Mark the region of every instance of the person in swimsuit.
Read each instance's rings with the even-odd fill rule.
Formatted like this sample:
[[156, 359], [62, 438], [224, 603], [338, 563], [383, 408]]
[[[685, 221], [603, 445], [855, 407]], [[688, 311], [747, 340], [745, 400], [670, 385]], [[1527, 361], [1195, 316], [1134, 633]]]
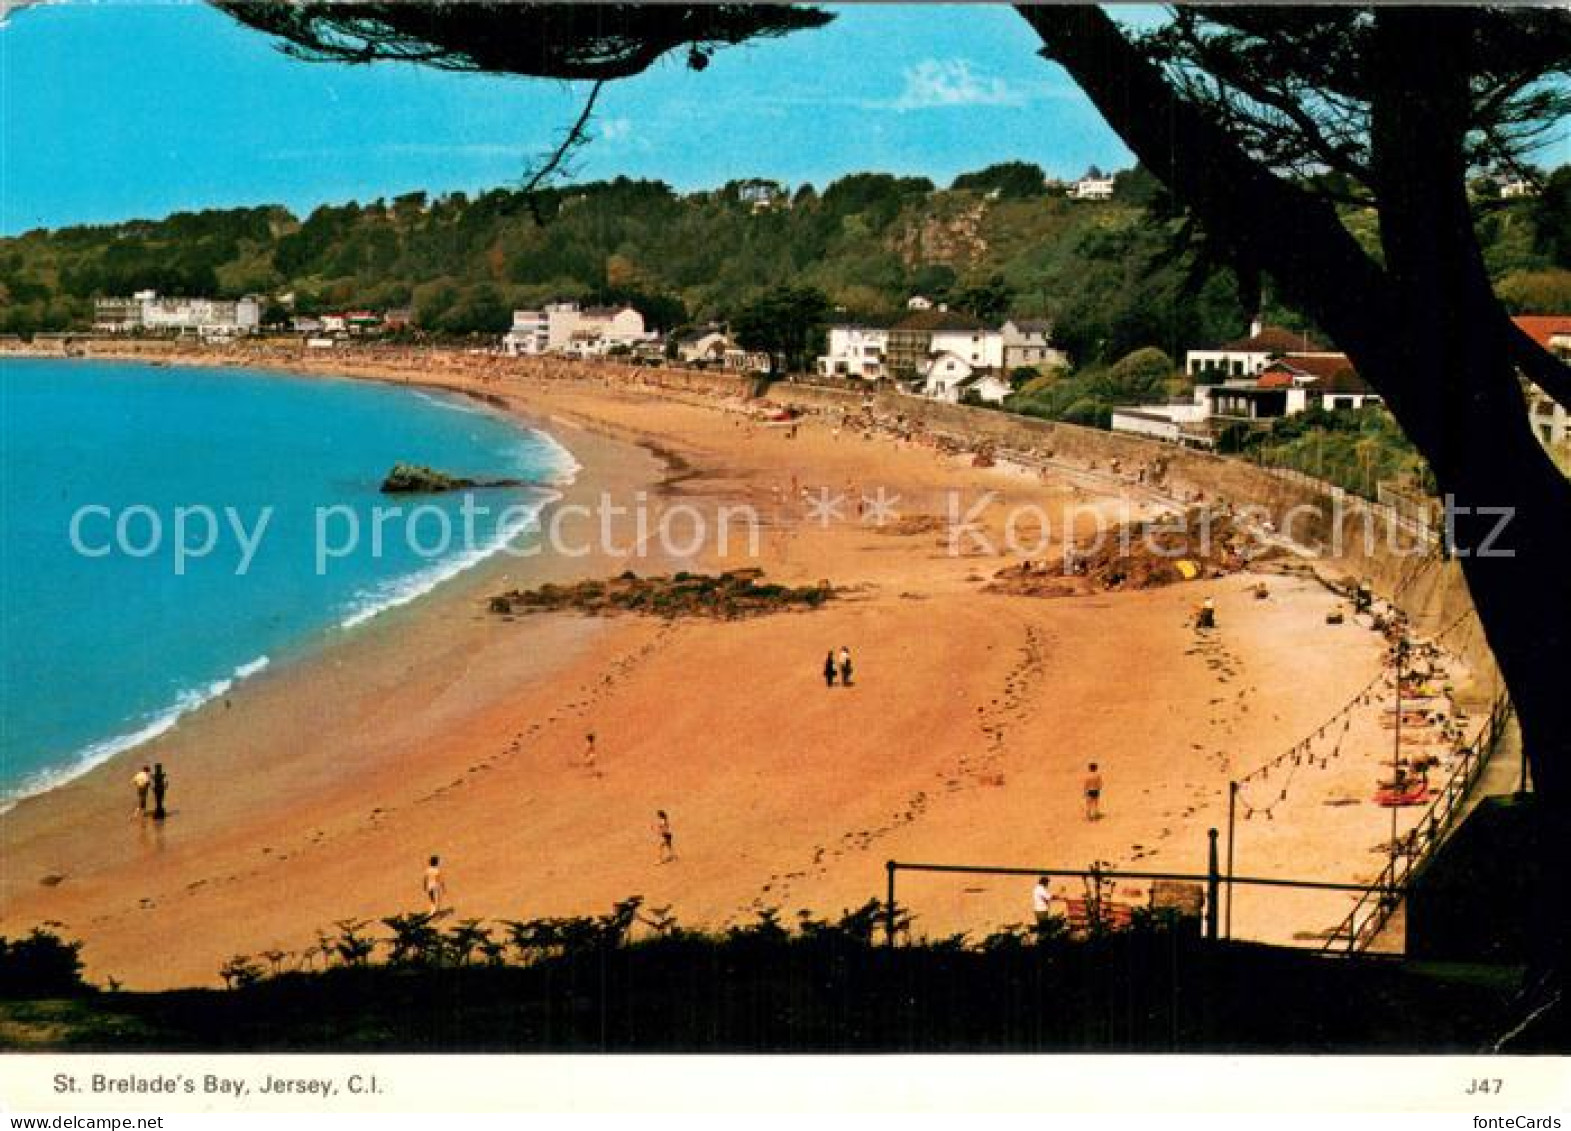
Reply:
[[848, 647], [843, 646], [840, 650], [840, 674], [842, 686], [850, 686], [852, 682], [852, 665], [851, 656]]
[[445, 885], [440, 866], [440, 861], [438, 855], [432, 855], [423, 878], [423, 890], [429, 902], [430, 914], [435, 915], [440, 912], [445, 889]]
[[1092, 821], [1098, 820], [1100, 816], [1100, 798], [1103, 787], [1103, 783], [1097, 763], [1091, 763], [1088, 768], [1088, 772], [1084, 782], [1084, 791], [1086, 819]]

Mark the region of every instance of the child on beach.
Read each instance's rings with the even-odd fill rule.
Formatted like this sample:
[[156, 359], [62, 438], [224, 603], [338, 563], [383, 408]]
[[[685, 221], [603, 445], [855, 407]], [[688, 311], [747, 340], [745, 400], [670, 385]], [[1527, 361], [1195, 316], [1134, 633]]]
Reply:
[[659, 843], [659, 850], [658, 863], [664, 864], [675, 860], [674, 843], [673, 833], [667, 813], [663, 810], [657, 810], [656, 830]]
[[596, 741], [595, 734], [591, 732], [586, 735], [586, 743], [583, 757], [583, 761], [586, 768], [593, 772], [596, 767]]
[[1088, 768], [1088, 773], [1084, 781], [1084, 791], [1086, 820], [1093, 821], [1100, 819], [1100, 797], [1103, 787], [1103, 783], [1097, 763], [1091, 763]]
[[837, 668], [833, 651], [831, 650], [826, 656], [823, 669], [823, 673], [826, 684], [826, 687], [832, 688], [835, 684]]
[[852, 666], [851, 657], [848, 647], [843, 646], [840, 650], [840, 673], [842, 686], [850, 686], [852, 682]]
[[134, 816], [143, 817], [147, 816], [147, 805], [149, 792], [152, 782], [152, 778], [149, 766], [143, 765], [139, 771], [133, 776], [132, 783], [136, 791], [137, 803]]
[[429, 913], [434, 916], [440, 912], [445, 888], [438, 855], [432, 855], [423, 878], [423, 890], [429, 902]]

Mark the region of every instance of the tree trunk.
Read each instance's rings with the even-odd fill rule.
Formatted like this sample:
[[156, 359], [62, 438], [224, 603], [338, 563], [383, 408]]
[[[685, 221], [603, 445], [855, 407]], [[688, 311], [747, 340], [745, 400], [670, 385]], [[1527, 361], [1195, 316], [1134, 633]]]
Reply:
[[1563, 963], [1571, 936], [1567, 930], [1565, 814], [1571, 813], [1571, 697], [1560, 684], [1571, 667], [1571, 576], [1561, 555], [1571, 514], [1571, 488], [1534, 436], [1514, 363], [1513, 328], [1492, 289], [1478, 244], [1466, 190], [1464, 147], [1474, 35], [1468, 12], [1389, 8], [1378, 15], [1376, 40], [1386, 83], [1371, 106], [1371, 156], [1381, 205], [1381, 238], [1396, 311], [1390, 335], [1402, 353], [1395, 361], [1424, 378], [1419, 388], [1404, 387], [1391, 407], [1429, 463], [1450, 506], [1452, 541], [1486, 637], [1515, 703], [1533, 773], [1543, 858], [1532, 862], [1545, 885], [1538, 932], [1546, 961]]
[[1571, 694], [1560, 685], [1571, 667], [1571, 579], [1559, 557], [1571, 515], [1571, 488], [1533, 436], [1513, 361], [1513, 329], [1491, 288], [1472, 227], [1459, 122], [1469, 74], [1470, 23], [1466, 11], [1388, 8], [1378, 13], [1386, 90], [1370, 111], [1386, 265], [1376, 265], [1358, 247], [1327, 203], [1273, 175], [1242, 151], [1220, 125], [1180, 98], [1163, 76], [1100, 10], [1046, 6], [1020, 9], [1045, 42], [1044, 55], [1062, 64], [1138, 157], [1215, 236], [1272, 275], [1287, 300], [1317, 320], [1382, 396], [1451, 499], [1455, 548], [1483, 629], [1517, 709], [1537, 796], [1543, 856], [1519, 864], [1536, 868], [1543, 879], [1541, 961], [1552, 968], [1564, 964], [1567, 946], [1566, 819], [1571, 811]]

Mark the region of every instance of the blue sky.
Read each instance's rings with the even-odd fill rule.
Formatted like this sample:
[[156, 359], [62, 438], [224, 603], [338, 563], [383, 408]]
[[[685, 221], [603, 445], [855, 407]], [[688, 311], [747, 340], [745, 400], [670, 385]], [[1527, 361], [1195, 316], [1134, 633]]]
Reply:
[[[585, 88], [545, 81], [448, 74], [406, 65], [347, 66], [296, 61], [204, 3], [79, 3], [45, 4], [14, 13], [0, 31], [0, 231], [160, 216], [175, 210], [280, 202], [301, 213], [322, 202], [386, 197], [415, 189], [470, 191], [517, 182], [530, 159], [548, 150], [579, 109]], [[1131, 163], [1127, 152], [1064, 73], [1036, 56], [1033, 34], [1008, 7], [847, 7], [827, 29], [722, 51], [701, 74], [668, 60], [638, 78], [609, 86], [601, 100], [593, 144], [576, 161], [580, 179], [626, 175], [660, 178], [685, 191], [752, 174], [818, 184], [861, 169], [926, 175], [943, 184], [957, 173], [1015, 157], [1035, 161], [1057, 175], [1078, 175], [1090, 164], [1116, 167]]]

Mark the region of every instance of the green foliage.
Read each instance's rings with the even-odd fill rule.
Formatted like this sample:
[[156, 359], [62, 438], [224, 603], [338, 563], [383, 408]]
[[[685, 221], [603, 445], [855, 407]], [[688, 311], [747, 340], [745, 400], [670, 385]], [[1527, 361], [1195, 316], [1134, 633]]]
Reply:
[[1564, 269], [1571, 269], [1571, 166], [1562, 166], [1548, 177], [1541, 193], [1533, 202], [1531, 208], [1534, 230], [1534, 245], [1536, 250], [1548, 258], [1552, 265]]
[[1512, 272], [1501, 279], [1497, 285], [1497, 291], [1504, 305], [1513, 313], [1532, 314], [1571, 314], [1571, 270], [1555, 268], [1536, 271], [1524, 271]]
[[1170, 357], [1159, 349], [1147, 347], [1129, 353], [1107, 368], [1094, 365], [1067, 376], [1050, 376], [1028, 382], [1005, 403], [1010, 410], [1045, 419], [1103, 428], [1110, 426], [1113, 406], [1160, 401], [1165, 398], [1176, 367]]
[[335, 922], [334, 927], [337, 933], [333, 936], [321, 931], [318, 935], [320, 952], [330, 960], [336, 960], [341, 966], [354, 967], [367, 965], [377, 945], [375, 939], [362, 934], [369, 923], [362, 920], [344, 919]]
[[1276, 421], [1269, 430], [1237, 428], [1219, 437], [1217, 450], [1239, 454], [1266, 465], [1292, 469], [1333, 483], [1365, 497], [1374, 497], [1380, 482], [1400, 481], [1427, 487], [1431, 477], [1426, 465], [1390, 415], [1382, 406], [1370, 405], [1358, 409], [1329, 412], [1317, 407]]
[[0, 999], [13, 1000], [77, 996], [91, 989], [82, 979], [81, 943], [65, 941], [49, 927], [40, 927], [23, 937], [13, 940], [0, 935]]
[[771, 289], [737, 312], [730, 323], [738, 341], [748, 349], [786, 356], [788, 366], [804, 369], [812, 365], [812, 358], [823, 349], [824, 329], [831, 313], [829, 299], [816, 288], [781, 286]]
[[233, 990], [245, 988], [261, 981], [267, 976], [267, 971], [263, 966], [248, 955], [237, 955], [225, 963], [219, 970], [219, 974], [227, 989]]
[[1041, 167], [1033, 163], [1011, 161], [991, 165], [979, 171], [958, 175], [951, 186], [954, 191], [995, 192], [1005, 199], [1023, 199], [1042, 196], [1046, 193], [1045, 174]]
[[972, 315], [991, 325], [997, 325], [1006, 319], [1014, 297], [1013, 291], [1002, 275], [996, 274], [984, 282], [954, 291], [948, 297], [949, 304], [954, 308]]
[[1153, 347], [1147, 347], [1132, 352], [1120, 359], [1109, 368], [1102, 386], [1108, 399], [1114, 403], [1132, 403], [1149, 400], [1162, 394], [1166, 383], [1178, 368], [1171, 358], [1162, 351]]
[[[622, 177], [524, 194], [505, 189], [320, 206], [302, 220], [277, 206], [181, 213], [159, 220], [30, 232], [0, 241], [0, 333], [29, 333], [89, 326], [93, 298], [151, 288], [167, 294], [295, 293], [297, 313], [412, 305], [421, 329], [446, 336], [499, 335], [514, 310], [560, 299], [636, 305], [662, 331], [711, 320], [729, 320], [751, 345], [810, 365], [822, 321], [845, 317], [899, 317], [910, 294], [922, 293], [995, 323], [1009, 316], [1053, 318], [1056, 340], [1082, 367], [1103, 366], [1141, 347], [1154, 346], [1177, 358], [1186, 348], [1239, 335], [1256, 309], [1232, 274], [1194, 251], [1161, 186], [1139, 167], [1119, 174], [1116, 199], [1093, 205], [1044, 192], [1038, 167], [1009, 161], [958, 177], [952, 190], [937, 191], [928, 179], [865, 172], [841, 178], [820, 191], [798, 188], [791, 206], [755, 213], [737, 199], [738, 183], [713, 192], [679, 194], [663, 182]], [[1490, 271], [1513, 309], [1561, 309], [1562, 277], [1571, 249], [1571, 168], [1554, 172], [1539, 197], [1499, 203], [1480, 214], [1479, 232]], [[1373, 213], [1348, 208], [1343, 218], [1351, 230], [1374, 242]], [[1266, 307], [1272, 321], [1294, 325], [1292, 312]]]

